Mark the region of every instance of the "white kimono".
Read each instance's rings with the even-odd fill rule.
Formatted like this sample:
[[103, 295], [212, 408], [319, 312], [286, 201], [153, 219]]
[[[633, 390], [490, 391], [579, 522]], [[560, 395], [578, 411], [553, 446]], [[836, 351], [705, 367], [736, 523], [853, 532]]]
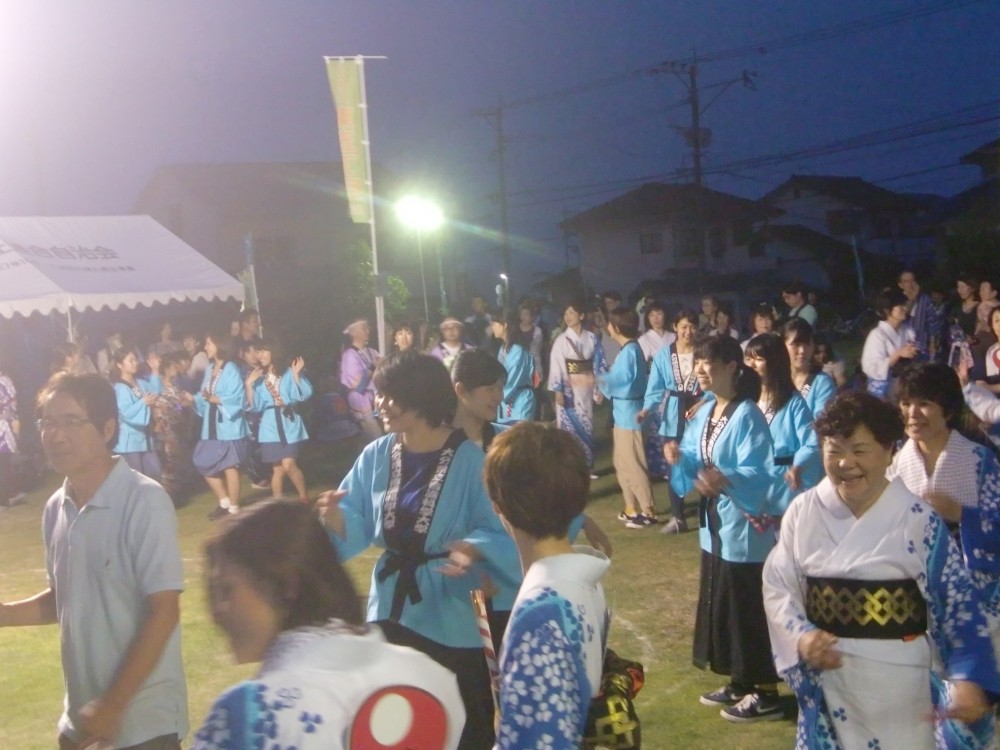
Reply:
[[663, 334], [658, 334], [654, 329], [648, 329], [637, 339], [643, 353], [644, 357], [647, 362], [651, 361], [656, 354], [663, 348], [673, 343], [676, 339], [676, 335], [672, 332], [665, 330]]
[[886, 398], [890, 391], [891, 382], [889, 358], [905, 344], [905, 333], [903, 327], [898, 330], [894, 329], [890, 324], [883, 320], [869, 333], [865, 341], [861, 357], [861, 367], [868, 380], [867, 392], [882, 398]]
[[[843, 750], [929, 750], [952, 747], [988, 748], [996, 741], [993, 715], [971, 726], [949, 720], [927, 721], [925, 717], [947, 705], [946, 679], [973, 681], [994, 694], [1000, 686], [984, 614], [958, 550], [939, 517], [895, 479], [862, 517], [856, 519], [828, 478], [795, 499], [784, 516], [779, 541], [763, 568], [764, 599], [776, 668], [796, 694], [800, 706], [796, 748]], [[836, 646], [843, 658], [842, 668], [820, 671], [807, 665], [797, 653], [800, 636], [816, 627], [806, 616], [807, 577], [871, 580], [915, 579], [927, 606], [928, 632], [911, 640], [840, 638]]]

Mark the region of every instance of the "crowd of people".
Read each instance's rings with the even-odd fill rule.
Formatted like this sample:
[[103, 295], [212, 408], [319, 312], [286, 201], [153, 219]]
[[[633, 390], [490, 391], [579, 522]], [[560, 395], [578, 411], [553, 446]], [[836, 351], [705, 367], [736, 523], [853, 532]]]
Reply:
[[[442, 319], [438, 338], [400, 320], [393, 327], [391, 353], [373, 349], [368, 320], [349, 321], [337, 373], [364, 447], [338, 489], [311, 494], [298, 459], [309, 434], [300, 408], [314, 393], [302, 357], [286, 358], [279, 342], [259, 336], [259, 316], [249, 310], [236, 328], [175, 341], [168, 325], [143, 352], [110, 335], [90, 374], [84, 353], [69, 345], [54, 353], [53, 378], [38, 396], [38, 428], [47, 458], [67, 479], [46, 505], [43, 522], [49, 587], [34, 597], [0, 606], [0, 626], [60, 623], [67, 697], [59, 727], [61, 748], [176, 748], [188, 730], [178, 614], [183, 578], [170, 495], [200, 475], [218, 500], [210, 517], [221, 522], [205, 546], [211, 611], [239, 662], [263, 662], [257, 675], [220, 695], [192, 744], [201, 750], [256, 747], [579, 748], [601, 705], [609, 619], [601, 583], [610, 566], [611, 542], [584, 510], [595, 469], [595, 411], [608, 402], [612, 461], [623, 504], [617, 519], [629, 530], [679, 535], [697, 526], [701, 558], [692, 659], [727, 681], [699, 699], [734, 724], [781, 719], [778, 683], [784, 681], [797, 697], [799, 748], [990, 748], [997, 744], [994, 705], [1000, 692], [1000, 469], [991, 425], [1000, 422], [1000, 304], [991, 282], [960, 277], [953, 307], [925, 293], [909, 270], [875, 299], [879, 323], [865, 337], [857, 371], [849, 373], [819, 329], [819, 313], [801, 284], [785, 287], [782, 306], [755, 304], [742, 330], [729, 305], [707, 294], [698, 313], [649, 296], [628, 307], [616, 292], [565, 303], [551, 336], [535, 302], [489, 313], [479, 298], [469, 318]], [[16, 391], [0, 369], [0, 473], [17, 447]], [[379, 549], [364, 612], [341, 564], [373, 547]], [[240, 511], [243, 471], [274, 496]], [[100, 576], [74, 574], [108, 560]], [[470, 603], [479, 589], [487, 601], [481, 614]]]

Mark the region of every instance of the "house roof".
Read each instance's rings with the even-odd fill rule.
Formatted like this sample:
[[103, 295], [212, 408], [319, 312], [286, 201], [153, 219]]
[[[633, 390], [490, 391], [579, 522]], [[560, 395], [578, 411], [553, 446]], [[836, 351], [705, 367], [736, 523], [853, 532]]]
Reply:
[[777, 197], [790, 189], [798, 188], [834, 197], [856, 207], [873, 210], [911, 211], [923, 208], [923, 202], [915, 198], [880, 187], [857, 176], [799, 175], [793, 174], [784, 182], [760, 198], [762, 202], [769, 203]]
[[960, 157], [960, 163], [981, 166], [986, 163], [992, 163], [995, 167], [1000, 159], [1000, 139], [996, 139], [982, 145]]
[[564, 230], [577, 231], [610, 223], [618, 223], [638, 219], [670, 219], [678, 216], [691, 217], [699, 207], [696, 202], [700, 197], [700, 209], [706, 222], [759, 219], [780, 215], [780, 211], [763, 205], [757, 201], [703, 187], [699, 189], [690, 184], [648, 183], [609, 201], [581, 212], [561, 222], [559, 226]]

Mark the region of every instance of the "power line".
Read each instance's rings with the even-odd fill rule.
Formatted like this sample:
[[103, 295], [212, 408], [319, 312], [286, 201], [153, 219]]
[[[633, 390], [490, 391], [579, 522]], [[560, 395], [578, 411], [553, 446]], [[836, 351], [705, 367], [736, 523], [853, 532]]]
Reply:
[[[694, 62], [712, 62], [756, 55], [762, 55], [894, 25], [981, 3], [985, 0], [938, 0], [902, 10], [883, 12], [817, 29], [698, 55]], [[656, 64], [639, 69], [635, 69], [539, 94], [529, 95], [513, 99], [507, 102], [506, 106], [512, 108], [552, 102], [609, 87], [646, 78], [655, 73]], [[677, 56], [672, 60], [680, 60], [683, 56]]]
[[[902, 125], [878, 130], [792, 151], [780, 152], [742, 159], [704, 168], [703, 174], [724, 174], [734, 171], [753, 171], [759, 167], [772, 166], [789, 161], [807, 160], [842, 152], [872, 147], [998, 121], [1000, 114], [996, 114], [996, 105], [1000, 103], [1000, 99], [964, 108], [952, 112], [933, 116]], [[680, 180], [690, 176], [692, 170], [684, 168], [669, 172], [662, 172], [623, 179], [556, 188], [538, 188], [512, 192], [510, 196], [551, 195], [557, 193], [571, 194], [585, 192], [589, 195], [594, 195], [592, 191], [609, 192], [614, 189], [657, 180]], [[967, 115], [970, 119], [954, 122], [948, 122], [961, 114]], [[566, 199], [585, 196], [565, 195]], [[979, 114], [988, 109], [991, 114]]]

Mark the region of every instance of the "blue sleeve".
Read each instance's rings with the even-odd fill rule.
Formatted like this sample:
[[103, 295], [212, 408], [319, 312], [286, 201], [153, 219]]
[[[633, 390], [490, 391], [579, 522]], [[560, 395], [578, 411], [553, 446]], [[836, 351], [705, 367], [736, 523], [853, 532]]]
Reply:
[[622, 350], [612, 366], [609, 372], [598, 377], [598, 385], [602, 393], [608, 398], [632, 398], [635, 391], [641, 367], [644, 373], [645, 365], [639, 346], [628, 344]]
[[261, 379], [258, 379], [252, 387], [253, 401], [248, 404], [248, 411], [257, 412], [263, 412], [266, 407], [274, 403], [273, 398]]
[[548, 591], [535, 600], [519, 603], [506, 631], [502, 656], [497, 747], [503, 750], [520, 750], [524, 748], [545, 748], [549, 750], [578, 750], [581, 745], [591, 692], [579, 636], [568, 627], [564, 605], [569, 604]]
[[803, 470], [803, 476], [808, 475], [813, 476], [818, 472], [822, 472], [822, 460], [818, 437], [812, 426], [813, 416], [804, 399], [798, 398], [793, 398], [792, 403], [793, 412], [792, 417], [799, 447], [794, 454], [793, 465]]
[[734, 461], [720, 461], [719, 469], [729, 483], [723, 494], [728, 497], [742, 510], [754, 516], [760, 515], [766, 508], [774, 476], [773, 465], [773, 442], [764, 416], [755, 405], [749, 402], [745, 402], [738, 407], [732, 418], [736, 432], [732, 439], [725, 435], [726, 441], [733, 440]]
[[505, 386], [504, 401], [511, 404], [524, 386], [532, 387], [533, 359], [520, 345], [514, 344], [507, 353], [505, 365], [508, 374]]
[[962, 509], [960, 532], [966, 565], [987, 609], [994, 614], [1000, 614], [1000, 464], [992, 453], [984, 447], [977, 447], [979, 496], [976, 507], [966, 507]]
[[924, 580], [918, 580], [927, 602], [930, 633], [939, 651], [949, 679], [972, 681], [989, 693], [1000, 694], [1000, 677], [997, 673], [995, 657], [985, 616], [974, 586], [957, 546], [940, 518], [921, 503], [916, 503], [910, 511], [927, 517], [922, 546], [926, 559], [926, 572]]
[[304, 374], [300, 373], [298, 383], [296, 383], [294, 376], [289, 369], [282, 378], [281, 389], [281, 394], [286, 403], [290, 405], [307, 401], [313, 394], [313, 388], [310, 381]]
[[375, 537], [375, 523], [373, 501], [373, 487], [376, 470], [376, 462], [382, 458], [389, 460], [388, 454], [380, 455], [379, 449], [384, 442], [395, 438], [386, 437], [375, 441], [366, 446], [341, 484], [339, 488], [347, 493], [341, 500], [339, 506], [344, 518], [345, 534], [343, 539], [330, 530], [329, 536], [336, 549], [340, 560], [345, 561], [359, 554], [370, 547]]
[[[263, 747], [267, 737], [263, 732], [266, 728], [266, 724], [260, 721], [262, 703], [260, 697], [261, 687], [251, 682], [243, 682], [229, 689], [216, 700], [202, 726], [195, 735], [190, 750], [245, 750], [246, 748]], [[261, 732], [255, 730], [259, 727]]]
[[704, 465], [701, 459], [701, 450], [700, 441], [704, 428], [712, 407], [706, 404], [698, 412], [687, 426], [679, 444], [680, 456], [680, 461], [672, 470], [670, 476], [671, 486], [680, 497], [684, 497], [694, 486], [694, 481], [697, 473]]
[[117, 382], [114, 387], [119, 417], [120, 421], [130, 426], [141, 430], [149, 424], [150, 418], [150, 410], [142, 398], [136, 397], [129, 386], [125, 383]]
[[219, 408], [225, 418], [230, 420], [234, 420], [241, 416], [246, 406], [245, 385], [238, 368], [234, 363], [230, 362], [224, 366], [223, 372], [217, 383], [216, 394], [220, 400]]
[[654, 356], [652, 362], [644, 398], [643, 409], [650, 410], [657, 408], [662, 401], [666, 391], [666, 379], [664, 375], [665, 368], [669, 367], [669, 346], [665, 346]]
[[836, 384], [832, 377], [824, 373], [818, 373], [813, 383], [811, 393], [812, 397], [811, 402], [811, 410], [814, 417], [819, 416], [825, 409], [826, 405], [833, 397], [836, 393]]

